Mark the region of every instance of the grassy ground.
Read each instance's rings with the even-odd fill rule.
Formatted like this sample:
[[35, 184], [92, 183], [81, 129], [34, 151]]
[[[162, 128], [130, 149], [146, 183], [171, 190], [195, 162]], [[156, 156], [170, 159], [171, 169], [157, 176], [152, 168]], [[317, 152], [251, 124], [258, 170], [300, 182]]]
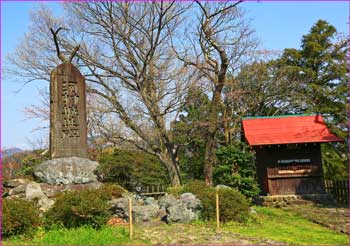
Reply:
[[261, 207], [257, 207], [256, 209], [258, 213], [257, 219], [255, 223], [249, 223], [248, 225], [244, 226], [233, 223], [226, 225], [225, 229], [248, 236], [252, 236], [270, 239], [281, 242], [297, 244], [314, 244], [318, 245], [323, 244], [342, 244], [346, 245], [350, 243], [349, 238], [347, 235], [332, 231], [327, 228], [312, 222], [301, 216], [297, 215], [292, 212], [284, 211], [280, 209]]
[[332, 229], [339, 232], [350, 234], [350, 212], [348, 208], [344, 206], [342, 207], [333, 207], [318, 205], [306, 205], [302, 205], [287, 207], [283, 209], [292, 212], [309, 220], [313, 222]]
[[256, 207], [257, 214], [254, 219], [246, 224], [230, 223], [223, 225], [217, 232], [215, 222], [198, 222], [188, 225], [166, 225], [150, 227], [144, 226], [140, 229], [142, 232], [141, 239], [148, 240], [153, 244], [160, 243], [223, 243], [246, 244], [275, 244], [277, 243], [315, 245], [327, 244], [342, 245], [347, 245], [350, 243], [348, 235], [336, 232], [320, 225], [312, 222], [292, 212], [276, 208]]
[[3, 245], [18, 245], [41, 244], [45, 245], [50, 244], [56, 244], [61, 245], [74, 244], [87, 245], [92, 244], [96, 245], [105, 244], [120, 244], [135, 243], [139, 244], [144, 243], [148, 243], [139, 240], [135, 240], [131, 241], [129, 238], [129, 233], [127, 229], [123, 227], [111, 227], [107, 226], [100, 229], [101, 230], [96, 230], [90, 227], [83, 227], [72, 229], [61, 228], [53, 229], [49, 231], [45, 231], [39, 228], [35, 234], [33, 238], [23, 237], [15, 237], [5, 241]]
[[213, 243], [253, 244], [259, 244], [272, 245], [278, 243], [292, 244], [317, 245], [323, 244], [342, 245], [346, 245], [350, 243], [348, 236], [330, 229], [324, 226], [314, 223], [292, 211], [287, 211], [282, 209], [261, 207], [256, 207], [256, 214], [253, 219], [246, 224], [240, 224], [232, 222], [222, 226], [218, 231], [214, 222], [195, 222], [191, 224], [179, 224], [167, 225], [159, 221], [135, 225], [134, 240], [129, 239], [127, 227], [105, 227], [98, 231], [88, 227], [73, 229], [57, 229], [49, 231], [38, 230], [33, 238], [18, 237], [4, 242], [4, 245], [17, 244], [17, 245], [34, 244], [79, 244], [83, 245], [90, 244], [146, 244], [169, 243], [182, 243], [186, 244], [201, 243]]

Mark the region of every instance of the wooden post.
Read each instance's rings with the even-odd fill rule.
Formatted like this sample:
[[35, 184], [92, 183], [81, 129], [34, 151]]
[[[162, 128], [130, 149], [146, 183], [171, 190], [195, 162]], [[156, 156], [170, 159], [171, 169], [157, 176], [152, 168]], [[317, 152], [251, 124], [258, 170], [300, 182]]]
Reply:
[[134, 238], [133, 237], [133, 226], [132, 222], [133, 224], [132, 211], [132, 201], [130, 197], [129, 198], [129, 231], [130, 239]]
[[219, 198], [218, 189], [216, 192], [216, 218], [217, 230], [220, 226], [219, 215]]

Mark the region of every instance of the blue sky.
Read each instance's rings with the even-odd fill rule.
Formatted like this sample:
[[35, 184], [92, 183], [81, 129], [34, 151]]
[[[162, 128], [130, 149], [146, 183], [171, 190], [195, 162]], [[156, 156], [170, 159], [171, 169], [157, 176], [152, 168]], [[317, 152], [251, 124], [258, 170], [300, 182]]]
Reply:
[[[311, 26], [319, 19], [323, 19], [329, 22], [336, 27], [338, 31], [348, 34], [348, 13], [349, 8], [348, 3], [344, 1], [340, 2], [331, 1], [327, 2], [276, 2], [251, 1], [246, 2], [241, 5], [246, 11], [246, 16], [252, 19], [252, 25], [261, 41], [264, 48], [272, 50], [282, 50], [285, 48], [299, 48], [301, 37], [308, 32]], [[20, 81], [14, 82], [4, 78], [1, 82], [2, 89], [1, 100], [2, 111], [1, 120], [1, 125], [2, 131], [1, 138], [2, 148], [15, 147], [19, 147], [25, 149], [31, 148], [31, 145], [27, 139], [31, 139], [34, 143], [37, 138], [46, 137], [47, 132], [39, 131], [32, 131], [41, 123], [35, 120], [25, 120], [25, 116], [23, 112], [24, 107], [33, 104], [38, 104], [39, 98], [37, 88], [48, 85], [39, 82], [27, 85], [23, 87]], [[29, 21], [29, 15], [30, 11], [38, 7], [38, 3], [32, 2], [2, 2], [1, 21], [1, 33], [2, 65], [7, 54], [11, 53], [16, 47], [27, 30]], [[59, 13], [59, 3], [51, 2], [47, 4], [57, 13]]]

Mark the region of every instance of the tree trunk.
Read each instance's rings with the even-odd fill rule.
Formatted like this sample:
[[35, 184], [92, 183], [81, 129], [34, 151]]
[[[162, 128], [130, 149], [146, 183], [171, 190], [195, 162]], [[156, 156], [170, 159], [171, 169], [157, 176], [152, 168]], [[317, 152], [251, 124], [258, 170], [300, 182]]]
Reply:
[[169, 155], [162, 153], [161, 155], [160, 153], [160, 158], [161, 162], [165, 165], [168, 171], [171, 184], [171, 186], [181, 186], [181, 181], [179, 167], [177, 161], [173, 158], [169, 157]]
[[214, 137], [207, 138], [207, 142], [205, 148], [205, 153], [204, 170], [204, 174], [205, 182], [208, 186], [212, 185], [213, 171], [213, 167], [215, 164], [215, 144], [216, 146], [215, 139], [215, 134]]
[[204, 170], [204, 175], [205, 181], [207, 185], [212, 185], [213, 171], [213, 166], [214, 168], [216, 158], [215, 153], [215, 149], [216, 145], [215, 136], [217, 131], [218, 123], [218, 114], [220, 106], [221, 98], [221, 93], [223, 86], [223, 84], [219, 83], [219, 84], [215, 89], [212, 101], [210, 105], [209, 118], [208, 135], [207, 135], [205, 151]]

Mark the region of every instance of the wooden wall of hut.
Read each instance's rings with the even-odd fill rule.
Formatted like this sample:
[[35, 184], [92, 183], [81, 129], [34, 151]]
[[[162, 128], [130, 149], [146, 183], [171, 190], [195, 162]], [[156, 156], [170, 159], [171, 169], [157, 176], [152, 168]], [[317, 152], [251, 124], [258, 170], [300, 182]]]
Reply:
[[299, 194], [311, 194], [324, 193], [323, 173], [322, 166], [322, 160], [320, 148], [320, 144], [314, 143], [309, 144], [295, 144], [281, 145], [259, 146], [255, 147], [256, 155], [256, 162], [258, 179], [263, 195], [267, 194], [272, 195]]

